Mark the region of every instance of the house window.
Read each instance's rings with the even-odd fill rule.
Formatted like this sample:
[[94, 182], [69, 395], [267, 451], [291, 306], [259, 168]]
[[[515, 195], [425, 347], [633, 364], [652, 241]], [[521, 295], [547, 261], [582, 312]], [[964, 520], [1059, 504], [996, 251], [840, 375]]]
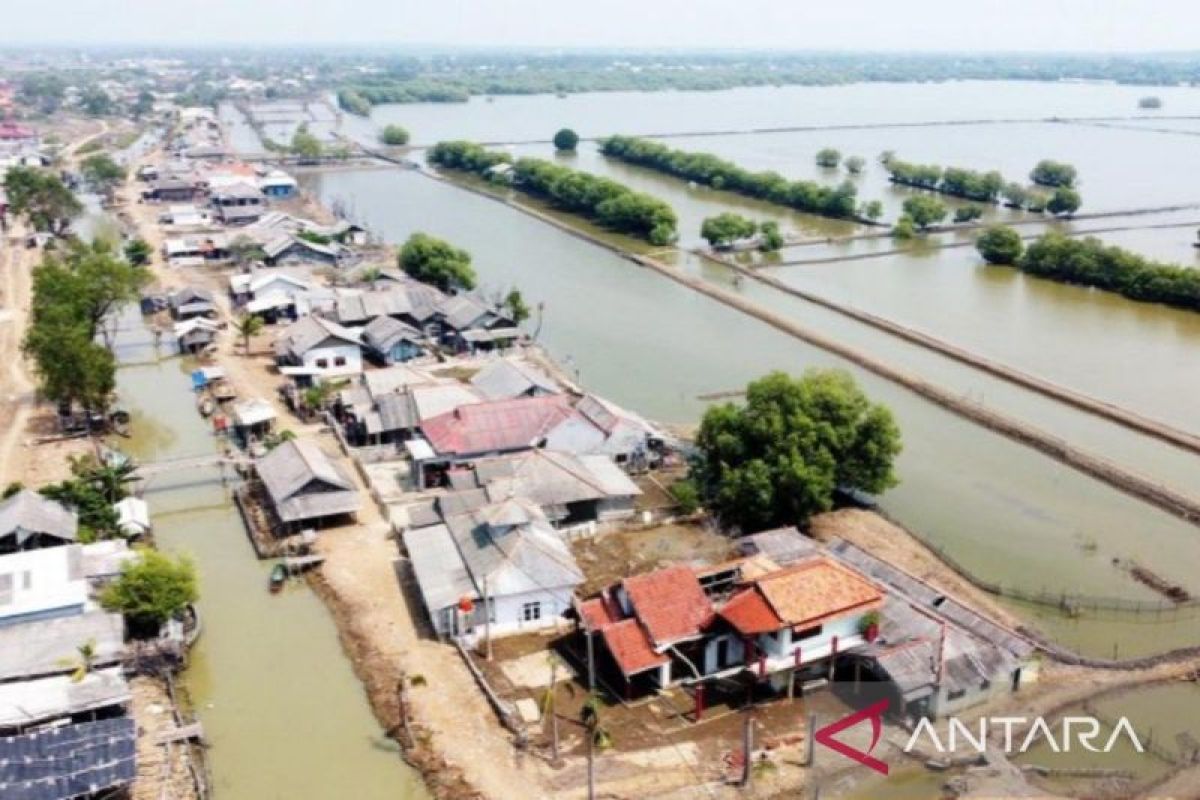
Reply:
[[30, 570], [23, 571], [22, 586], [23, 590], [28, 591], [32, 589], [32, 571]]
[[334, 366], [341, 367], [346, 365], [346, 358], [343, 356], [337, 356], [334, 360]]
[[522, 609], [522, 617], [524, 622], [533, 622], [541, 619], [541, 605], [540, 600], [523, 604]]
[[328, 359], [321, 358], [316, 360], [316, 364], [317, 368], [324, 369], [328, 367], [329, 365]]
[[0, 605], [6, 605], [13, 603], [13, 576], [10, 572], [9, 574], [0, 574]]
[[796, 632], [793, 641], [798, 641], [815, 637], [821, 634], [823, 626], [820, 625], [808, 628]]

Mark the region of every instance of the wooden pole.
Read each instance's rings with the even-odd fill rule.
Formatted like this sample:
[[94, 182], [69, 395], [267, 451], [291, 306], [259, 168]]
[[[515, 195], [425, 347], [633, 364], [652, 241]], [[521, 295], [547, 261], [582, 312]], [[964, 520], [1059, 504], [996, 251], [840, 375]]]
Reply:
[[485, 633], [485, 656], [488, 661], [491, 661], [493, 656], [491, 634], [491, 625], [490, 621], [491, 613], [488, 577], [485, 575], [482, 580]]
[[811, 769], [814, 765], [815, 753], [815, 736], [817, 716], [814, 712], [808, 715], [805, 745], [805, 766]]
[[[595, 742], [595, 730], [589, 725], [587, 731], [588, 744], [587, 751], [587, 800], [595, 800], [594, 750]], [[587, 634], [587, 661], [589, 697], [595, 696], [595, 678], [593, 632], [589, 627]]]
[[753, 748], [753, 716], [747, 712], [744, 719], [743, 730], [743, 772], [740, 785], [747, 788], [750, 784], [752, 775], [753, 758], [752, 754]]

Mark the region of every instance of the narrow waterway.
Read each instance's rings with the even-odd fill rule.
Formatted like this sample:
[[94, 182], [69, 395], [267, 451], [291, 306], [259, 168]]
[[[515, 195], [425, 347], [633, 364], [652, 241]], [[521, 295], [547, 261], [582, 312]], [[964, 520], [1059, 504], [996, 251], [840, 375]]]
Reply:
[[[166, 552], [187, 554], [199, 569], [203, 631], [184, 677], [211, 747], [209, 753], [216, 796], [220, 800], [244, 800], [351, 797], [372, 800], [418, 800], [427, 796], [417, 774], [402, 762], [394, 742], [384, 736], [370, 710], [362, 688], [340, 646], [334, 622], [321, 602], [303, 583], [294, 583], [277, 596], [267, 593], [269, 563], [256, 560], [227, 485], [216, 468], [163, 474], [150, 480], [147, 491], [158, 546]], [[201, 455], [215, 451], [216, 441], [196, 410], [189, 377], [193, 362], [156, 353], [152, 338], [138, 315], [132, 310], [123, 317], [118, 341], [120, 398], [134, 416], [134, 437], [118, 444], [141, 462]]]

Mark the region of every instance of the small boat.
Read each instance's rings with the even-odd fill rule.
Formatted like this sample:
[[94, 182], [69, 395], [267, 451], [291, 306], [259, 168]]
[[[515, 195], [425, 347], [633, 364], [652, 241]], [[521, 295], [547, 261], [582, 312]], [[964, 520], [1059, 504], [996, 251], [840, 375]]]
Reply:
[[273, 568], [270, 574], [269, 584], [269, 588], [272, 593], [278, 593], [282, 589], [287, 577], [287, 570], [283, 563], [276, 563]]

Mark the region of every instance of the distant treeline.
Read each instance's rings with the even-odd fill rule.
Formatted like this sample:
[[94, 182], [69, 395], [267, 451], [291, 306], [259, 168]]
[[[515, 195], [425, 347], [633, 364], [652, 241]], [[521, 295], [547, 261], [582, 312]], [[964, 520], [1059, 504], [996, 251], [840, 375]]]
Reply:
[[[612, 230], [641, 238], [655, 245], [668, 245], [677, 238], [677, 217], [671, 206], [659, 199], [633, 190], [620, 183], [537, 158], [523, 158], [515, 161], [506, 153], [490, 151], [478, 144], [466, 141], [447, 141], [436, 144], [427, 154], [430, 162], [442, 167], [468, 171], [492, 180], [505, 180], [518, 190], [546, 200], [557, 207], [590, 219]], [[510, 170], [496, 170], [502, 164], [511, 166]]]
[[352, 90], [368, 103], [399, 102], [461, 102], [473, 95], [502, 95], [614, 91], [715, 90], [753, 86], [832, 85], [862, 82], [931, 82], [955, 80], [1029, 80], [1033, 81], [1100, 80], [1143, 85], [1200, 84], [1200, 59], [1192, 57], [1155, 58], [1030, 55], [953, 56], [904, 54], [652, 53], [539, 54], [533, 53], [461, 53], [424, 59], [407, 57], [378, 59], [378, 73], [367, 75], [347, 69], [334, 70], [338, 87]]
[[630, 136], [612, 136], [601, 141], [601, 151], [607, 156], [711, 187], [786, 206], [803, 212], [841, 219], [858, 219], [857, 190], [853, 183], [847, 181], [834, 188], [810, 181], [790, 180], [773, 171], [752, 172], [711, 154], [677, 150], [655, 141]]
[[991, 263], [1009, 263], [1030, 274], [1062, 282], [1088, 286], [1118, 293], [1134, 300], [1160, 303], [1194, 311], [1200, 311], [1200, 270], [1157, 262], [1116, 246], [1106, 245], [1099, 239], [1092, 237], [1077, 239], [1055, 232], [1045, 234], [1021, 252], [1019, 235], [1011, 228], [997, 227], [980, 236], [979, 251]]

